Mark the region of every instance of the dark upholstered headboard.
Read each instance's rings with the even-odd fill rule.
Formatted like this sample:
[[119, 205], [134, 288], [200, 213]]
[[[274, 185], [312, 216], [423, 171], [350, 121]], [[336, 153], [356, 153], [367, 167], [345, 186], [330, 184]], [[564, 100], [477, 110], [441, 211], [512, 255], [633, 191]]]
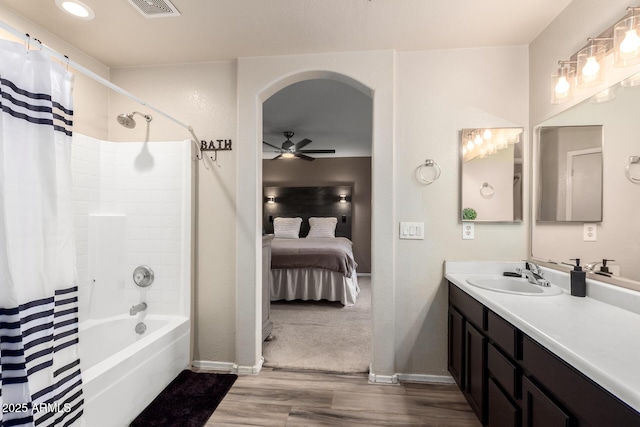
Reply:
[[301, 217], [303, 220], [300, 231], [300, 237], [305, 237], [309, 231], [309, 217], [337, 217], [336, 236], [341, 237], [351, 238], [352, 210], [351, 203], [352, 185], [340, 185], [338, 186], [305, 187], [264, 186], [263, 191], [263, 227], [266, 234], [273, 234], [273, 218], [280, 217]]

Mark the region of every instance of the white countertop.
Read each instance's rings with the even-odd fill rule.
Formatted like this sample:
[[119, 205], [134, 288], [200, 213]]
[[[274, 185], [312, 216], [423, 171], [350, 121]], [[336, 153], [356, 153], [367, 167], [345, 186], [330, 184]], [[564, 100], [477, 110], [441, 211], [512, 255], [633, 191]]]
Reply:
[[543, 267], [544, 277], [553, 284], [563, 288], [563, 294], [554, 296], [525, 296], [498, 292], [484, 289], [468, 284], [466, 278], [484, 275], [501, 275], [506, 271], [512, 271], [525, 263], [491, 262], [445, 262], [445, 277], [450, 281], [539, 343], [636, 410], [640, 412], [640, 292], [587, 279], [587, 297], [582, 298], [570, 296], [570, 280], [568, 274]]

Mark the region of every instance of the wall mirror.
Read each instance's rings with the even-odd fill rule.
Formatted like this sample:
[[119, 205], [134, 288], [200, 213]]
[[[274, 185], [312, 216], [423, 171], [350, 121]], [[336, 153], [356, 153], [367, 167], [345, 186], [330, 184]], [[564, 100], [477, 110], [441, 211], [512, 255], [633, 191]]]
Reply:
[[[613, 277], [598, 276], [599, 279], [640, 289], [640, 239], [640, 183], [634, 182], [635, 173], [640, 173], [640, 167], [631, 160], [636, 156], [640, 156], [640, 121], [637, 117], [640, 106], [640, 89], [640, 80], [623, 82], [609, 89], [607, 102], [599, 102], [597, 97], [585, 101], [547, 120], [534, 128], [533, 181], [538, 187], [543, 181], [543, 177], [539, 176], [545, 167], [539, 163], [547, 161], [542, 153], [545, 149], [547, 137], [544, 133], [565, 129], [587, 129], [595, 133], [594, 142], [599, 138], [603, 147], [601, 191], [596, 185], [591, 184], [580, 192], [596, 205], [601, 202], [601, 215], [582, 219], [573, 218], [571, 222], [556, 219], [551, 222], [532, 221], [531, 254], [535, 259], [559, 264], [573, 258], [580, 258], [583, 264], [594, 264], [594, 269], [599, 272], [603, 259], [616, 260], [607, 262]], [[545, 203], [544, 189], [537, 188], [532, 193], [532, 211]]]
[[461, 133], [461, 220], [466, 221], [507, 222], [522, 221], [522, 175], [523, 153], [522, 145], [523, 128], [476, 128], [474, 129], [463, 129]]
[[602, 222], [602, 155], [603, 127], [599, 125], [587, 125], [585, 126], [543, 126], [539, 128], [538, 139], [539, 143], [538, 174], [538, 221], [567, 221]]

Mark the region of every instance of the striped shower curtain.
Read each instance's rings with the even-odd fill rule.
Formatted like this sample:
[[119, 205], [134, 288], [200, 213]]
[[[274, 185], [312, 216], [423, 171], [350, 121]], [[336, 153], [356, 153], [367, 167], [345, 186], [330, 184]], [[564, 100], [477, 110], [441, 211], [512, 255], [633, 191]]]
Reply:
[[70, 162], [72, 115], [72, 74], [37, 50], [28, 52], [23, 44], [0, 40], [0, 364], [0, 403], [2, 407], [0, 426], [62, 426], [80, 424], [83, 401], [81, 376], [78, 353], [78, 313]]

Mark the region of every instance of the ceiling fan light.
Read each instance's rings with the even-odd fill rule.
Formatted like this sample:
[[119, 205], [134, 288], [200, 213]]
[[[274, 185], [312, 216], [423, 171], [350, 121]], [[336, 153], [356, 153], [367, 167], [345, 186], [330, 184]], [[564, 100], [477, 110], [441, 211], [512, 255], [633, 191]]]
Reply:
[[294, 153], [286, 152], [287, 153], [283, 153], [282, 156], [283, 158], [287, 158], [288, 159], [293, 158], [295, 157]]

